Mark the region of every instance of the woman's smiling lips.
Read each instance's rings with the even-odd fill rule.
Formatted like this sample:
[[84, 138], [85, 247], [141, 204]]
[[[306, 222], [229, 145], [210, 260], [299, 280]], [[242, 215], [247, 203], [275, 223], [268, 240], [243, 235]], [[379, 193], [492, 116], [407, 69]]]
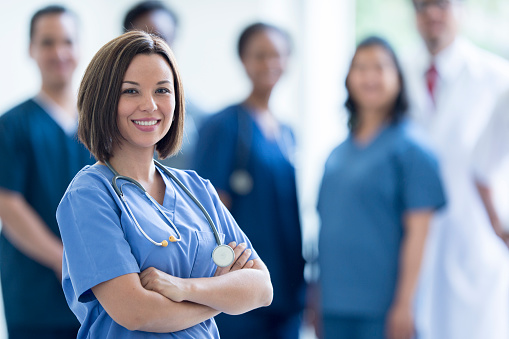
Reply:
[[140, 130], [145, 132], [149, 132], [154, 131], [159, 124], [161, 120], [153, 119], [139, 119], [137, 120], [132, 120], [132, 121], [136, 127]]

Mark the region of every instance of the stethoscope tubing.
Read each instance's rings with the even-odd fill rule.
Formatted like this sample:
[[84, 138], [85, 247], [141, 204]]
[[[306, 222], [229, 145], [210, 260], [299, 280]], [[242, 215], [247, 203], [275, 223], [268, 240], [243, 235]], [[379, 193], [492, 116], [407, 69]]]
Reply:
[[[134, 221], [136, 226], [149, 241], [156, 245], [160, 245], [149, 237], [144, 231], [137, 221], [128, 205], [123, 193], [117, 183], [117, 179], [125, 180], [133, 184], [139, 188], [156, 207], [159, 211], [170, 223], [172, 227], [179, 237], [179, 241], [181, 237], [179, 231], [173, 223], [159, 207], [157, 202], [155, 202], [142, 185], [135, 180], [129, 177], [121, 175], [114, 169], [108, 161], [104, 161], [109, 169], [113, 172], [114, 176], [112, 180], [112, 186], [117, 195], [120, 197]], [[161, 169], [166, 174], [189, 196], [202, 212], [207, 220], [216, 240], [216, 244], [221, 247], [222, 243], [215, 225], [209, 214], [203, 206], [187, 187], [172, 173], [163, 165], [155, 159], [153, 160], [155, 165]]]
[[222, 245], [222, 242], [220, 238], [216, 227], [214, 223], [209, 214], [203, 206], [198, 200], [181, 181], [162, 164], [156, 160], [154, 160], [154, 163], [176, 182], [179, 187], [189, 196], [200, 209], [206, 218], [209, 224], [212, 231], [213, 231], [216, 242], [218, 246]]

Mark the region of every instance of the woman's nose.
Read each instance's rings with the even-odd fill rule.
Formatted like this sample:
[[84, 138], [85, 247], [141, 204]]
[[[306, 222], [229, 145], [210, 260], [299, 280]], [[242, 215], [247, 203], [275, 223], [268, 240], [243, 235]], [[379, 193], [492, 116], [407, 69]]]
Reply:
[[157, 105], [152, 95], [144, 95], [140, 106], [140, 110], [144, 111], [151, 112], [155, 111], [157, 109]]

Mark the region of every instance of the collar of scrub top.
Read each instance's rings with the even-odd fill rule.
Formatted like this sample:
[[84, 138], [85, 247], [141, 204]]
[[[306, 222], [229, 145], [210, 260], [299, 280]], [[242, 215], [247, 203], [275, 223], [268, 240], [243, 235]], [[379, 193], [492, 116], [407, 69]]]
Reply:
[[[163, 165], [157, 161], [153, 160], [156, 166], [165, 172], [193, 201], [200, 209], [206, 218], [212, 231], [213, 231], [217, 246], [212, 253], [212, 257], [214, 262], [217, 266], [224, 267], [231, 265], [233, 262], [235, 257], [233, 249], [230, 246], [222, 244], [216, 227], [210, 216], [201, 203], [197, 199], [181, 181]], [[124, 203], [128, 212], [138, 229], [144, 236], [148, 240], [155, 245], [165, 247], [168, 245], [168, 241], [157, 242], [150, 238], [138, 223], [127, 202], [121, 189], [123, 185], [119, 187], [116, 180], [120, 179], [125, 180], [129, 183], [133, 184], [139, 188], [170, 224], [172, 229], [174, 230], [178, 237], [172, 236], [169, 237], [170, 242], [177, 242], [183, 240], [180, 233], [175, 225], [160, 208], [158, 202], [153, 199], [139, 182], [132, 178], [120, 175], [112, 166], [109, 161], [105, 161], [105, 163], [109, 169], [113, 172], [114, 176], [112, 179], [112, 187]]]
[[66, 135], [70, 136], [74, 136], [76, 132], [78, 125], [78, 114], [77, 109], [73, 117], [46, 94], [41, 90], [33, 99], [36, 103], [44, 109], [48, 114], [57, 124], [64, 131]]

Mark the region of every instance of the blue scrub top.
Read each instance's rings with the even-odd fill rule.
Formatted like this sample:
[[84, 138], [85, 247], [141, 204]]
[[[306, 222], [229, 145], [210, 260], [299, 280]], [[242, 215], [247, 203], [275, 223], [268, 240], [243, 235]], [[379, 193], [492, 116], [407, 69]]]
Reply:
[[[167, 185], [162, 209], [181, 233], [182, 241], [171, 243], [166, 247], [155, 246], [144, 237], [131, 219], [122, 202], [113, 189], [111, 182], [114, 174], [105, 166], [96, 164], [85, 168], [76, 175], [58, 207], [57, 216], [64, 246], [63, 275], [63, 288], [68, 303], [82, 324], [77, 338], [220, 338], [213, 318], [180, 332], [159, 334], [128, 330], [114, 322], [101, 306], [90, 289], [103, 282], [128, 273], [138, 273], [150, 267], [154, 267], [171, 275], [184, 278], [213, 277], [216, 267], [211, 256], [216, 244], [214, 235], [202, 211], [172, 179], [158, 169]], [[238, 244], [244, 242], [252, 249], [251, 244], [228, 211], [222, 204], [210, 182], [202, 179], [195, 172], [170, 169], [198, 199], [212, 218], [225, 244], [235, 240]], [[140, 189], [124, 180], [117, 180], [118, 185], [122, 188], [132, 212], [145, 232], [153, 239], [159, 242], [176, 234]], [[254, 249], [251, 259], [258, 257]]]
[[[273, 303], [268, 307], [254, 310], [253, 313], [261, 315], [291, 315], [302, 311], [304, 303], [304, 260], [302, 254], [302, 244], [294, 165], [291, 161], [295, 146], [293, 134], [288, 126], [281, 125], [281, 137], [279, 141], [267, 139], [263, 134], [247, 108], [240, 104], [229, 107], [214, 115], [204, 122], [200, 130], [193, 168], [203, 177], [209, 179], [216, 188], [229, 194], [232, 199], [231, 212], [242, 229], [250, 239], [270, 271], [274, 292]], [[246, 195], [237, 194], [230, 186], [230, 177], [233, 171], [240, 167], [249, 172], [253, 180], [253, 189]], [[242, 154], [238, 154], [239, 142], [242, 142]], [[220, 315], [217, 319], [219, 324], [226, 315]], [[235, 322], [241, 322], [243, 317], [236, 317]], [[243, 129], [239, 141], [239, 126]]]
[[323, 307], [324, 314], [335, 315], [353, 314], [367, 316], [377, 316], [384, 315], [391, 305], [394, 295], [398, 274], [400, 248], [404, 231], [403, 218], [404, 213], [412, 210], [429, 209], [434, 210], [443, 206], [445, 201], [437, 164], [433, 157], [413, 140], [404, 123], [387, 126], [367, 145], [359, 145], [351, 135], [331, 153], [326, 163], [318, 201], [318, 210], [321, 220], [321, 230], [319, 240], [319, 261], [320, 265]]
[[[0, 188], [20, 193], [53, 233], [59, 237], [59, 232], [55, 215], [58, 204], [71, 180], [82, 167], [95, 161], [84, 146], [78, 142], [76, 135], [67, 135], [45, 110], [34, 101], [30, 99], [7, 112], [0, 117]], [[0, 238], [0, 267], [6, 322], [9, 327], [28, 328], [76, 328], [80, 325], [67, 305], [58, 279], [53, 271], [29, 258], [19, 251], [6, 238], [2, 231]]]

